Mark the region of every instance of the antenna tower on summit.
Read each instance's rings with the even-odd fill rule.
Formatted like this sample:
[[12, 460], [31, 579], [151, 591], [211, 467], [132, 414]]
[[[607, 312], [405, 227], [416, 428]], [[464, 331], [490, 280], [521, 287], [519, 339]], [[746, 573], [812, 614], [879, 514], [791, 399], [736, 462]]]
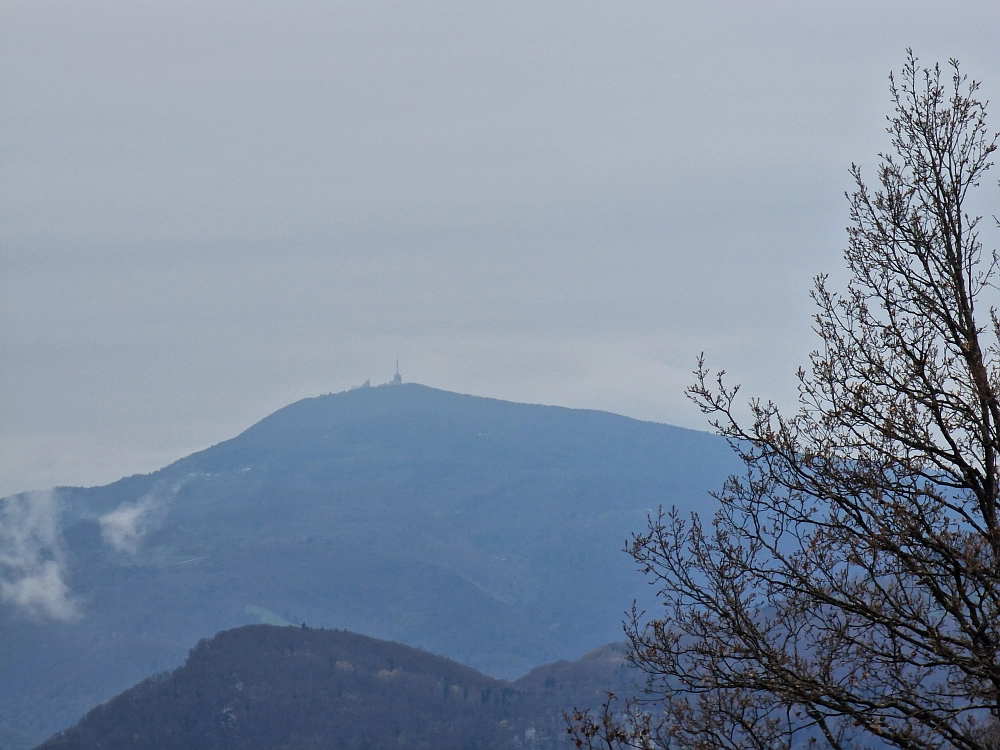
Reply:
[[394, 385], [398, 385], [402, 384], [402, 380], [401, 375], [399, 371], [399, 362], [397, 358], [396, 367], [396, 372], [392, 382]]

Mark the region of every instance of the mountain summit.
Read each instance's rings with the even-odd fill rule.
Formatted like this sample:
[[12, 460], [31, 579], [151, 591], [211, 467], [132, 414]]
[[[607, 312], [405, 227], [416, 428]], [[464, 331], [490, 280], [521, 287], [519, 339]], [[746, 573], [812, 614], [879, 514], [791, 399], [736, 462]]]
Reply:
[[650, 591], [621, 547], [660, 503], [692, 510], [709, 507], [709, 494], [735, 466], [725, 442], [709, 434], [592, 411], [513, 403], [450, 393], [415, 384], [360, 389], [303, 400], [279, 410], [231, 440], [186, 457], [157, 472], [94, 488], [60, 488], [60, 555], [77, 616], [63, 621], [28, 619], [7, 604], [0, 606], [0, 674], [0, 726], [40, 739], [74, 722], [86, 711], [149, 674], [180, 665], [189, 645], [220, 630], [261, 621], [343, 628], [428, 649], [499, 678], [513, 678], [544, 662], [574, 657], [602, 643], [620, 639], [622, 614], [635, 600], [650, 602]]

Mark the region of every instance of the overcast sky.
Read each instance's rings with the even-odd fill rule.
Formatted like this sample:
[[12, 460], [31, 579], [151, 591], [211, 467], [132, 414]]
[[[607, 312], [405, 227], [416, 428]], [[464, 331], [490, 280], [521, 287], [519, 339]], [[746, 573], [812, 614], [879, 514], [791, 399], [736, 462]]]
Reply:
[[810, 279], [821, 270], [840, 278], [851, 161], [870, 167], [886, 146], [887, 73], [901, 66], [908, 45], [927, 63], [956, 56], [989, 96], [1000, 91], [1000, 3], [990, 2], [413, 2], [99, 1], [5, 0], [0, 6], [2, 197], [0, 208], [0, 494], [60, 484], [96, 484], [150, 469], [227, 438], [292, 400], [391, 378], [398, 357], [404, 380], [485, 396], [613, 411], [703, 429], [702, 417], [682, 396], [699, 350], [755, 393], [790, 401], [796, 368], [810, 351]]

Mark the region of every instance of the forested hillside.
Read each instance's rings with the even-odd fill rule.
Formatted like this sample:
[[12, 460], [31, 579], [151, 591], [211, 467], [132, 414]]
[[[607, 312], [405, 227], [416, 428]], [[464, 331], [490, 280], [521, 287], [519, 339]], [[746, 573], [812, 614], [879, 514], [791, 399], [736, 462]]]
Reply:
[[363, 389], [303, 400], [274, 413], [237, 437], [183, 459], [153, 474], [129, 477], [102, 488], [61, 488], [55, 497], [61, 511], [50, 558], [60, 562], [72, 615], [61, 620], [0, 605], [0, 725], [38, 741], [73, 723], [88, 710], [149, 675], [179, 666], [191, 644], [225, 629], [261, 622], [301, 624], [350, 630], [425, 648], [499, 678], [514, 679], [540, 664], [579, 655], [603, 643], [621, 639], [621, 616], [635, 598], [648, 603], [651, 592], [621, 548], [631, 532], [645, 528], [645, 516], [660, 504], [703, 510], [734, 461], [724, 441], [708, 434], [598, 412], [504, 402], [407, 384]]
[[621, 647], [605, 647], [579, 661], [545, 666], [514, 683], [491, 678], [453, 661], [414, 648], [346, 632], [260, 625], [227, 631], [197, 645], [183, 668], [145, 681], [90, 713], [75, 727], [48, 740], [39, 750], [272, 750], [277, 747], [298, 750], [375, 750], [404, 747], [432, 750], [471, 750], [477, 748], [569, 748], [562, 712], [576, 706], [599, 704], [606, 690], [629, 692], [632, 676], [625, 664]]

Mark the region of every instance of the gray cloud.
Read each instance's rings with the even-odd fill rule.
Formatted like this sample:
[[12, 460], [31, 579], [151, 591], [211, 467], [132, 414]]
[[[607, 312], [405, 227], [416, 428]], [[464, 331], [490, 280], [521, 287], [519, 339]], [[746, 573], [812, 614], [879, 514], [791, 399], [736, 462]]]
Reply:
[[0, 494], [37, 486], [96, 483], [147, 470], [228, 437], [293, 399], [389, 379], [398, 356], [406, 379], [480, 395], [612, 410], [643, 418], [704, 427], [701, 416], [681, 395], [698, 351], [745, 383], [745, 393], [794, 398], [794, 372], [812, 345], [807, 290], [813, 273], [839, 270], [850, 162], [869, 167], [886, 142], [887, 75], [911, 45], [926, 62], [957, 56], [998, 103], [1000, 6], [993, 0], [955, 0], [944, 15], [932, 0], [845, 2], [546, 2], [179, 0], [171, 3], [58, 0], [8, 0], [0, 5], [0, 143], [0, 351]]
[[162, 517], [165, 510], [165, 502], [153, 494], [149, 494], [132, 503], [124, 502], [117, 508], [99, 518], [102, 538], [117, 551], [134, 554], [137, 550], [140, 541], [155, 525]]
[[59, 526], [60, 512], [58, 494], [53, 491], [37, 491], [0, 499], [0, 600], [17, 608], [25, 614], [62, 620], [71, 619], [79, 614], [65, 579], [66, 575], [63, 544]]

